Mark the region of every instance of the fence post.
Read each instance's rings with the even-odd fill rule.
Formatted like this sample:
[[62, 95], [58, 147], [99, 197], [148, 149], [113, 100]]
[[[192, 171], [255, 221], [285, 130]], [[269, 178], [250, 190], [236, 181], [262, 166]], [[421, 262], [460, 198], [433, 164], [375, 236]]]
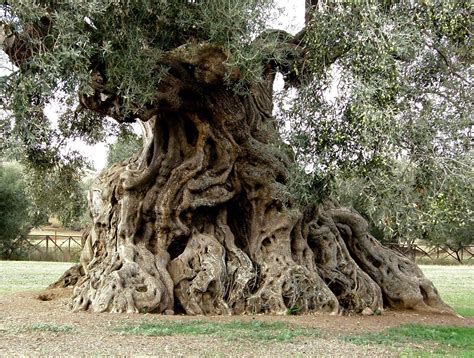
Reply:
[[71, 259], [71, 241], [72, 237], [70, 236], [69, 235], [68, 242], [68, 261], [72, 260]]
[[[83, 248], [80, 240], [81, 236], [71, 236], [73, 235], [64, 236], [64, 241], [55, 231], [55, 236], [45, 235], [29, 235], [24, 238], [24, 241], [28, 244], [27, 251], [28, 259], [44, 260], [51, 259], [49, 256], [50, 252], [53, 255], [55, 260], [59, 260], [70, 261], [72, 250], [78, 246], [79, 250]], [[54, 238], [61, 240], [61, 243], [56, 242]], [[57, 255], [55, 253], [61, 253], [62, 257]], [[34, 255], [35, 251], [37, 251], [38, 256]], [[66, 243], [67, 245], [67, 253], [66, 250]], [[31, 238], [32, 242], [29, 241]]]

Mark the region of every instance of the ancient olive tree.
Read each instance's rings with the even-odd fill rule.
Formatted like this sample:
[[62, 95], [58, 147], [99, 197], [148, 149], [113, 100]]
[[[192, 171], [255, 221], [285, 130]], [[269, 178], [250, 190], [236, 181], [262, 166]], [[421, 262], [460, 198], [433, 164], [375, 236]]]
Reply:
[[[350, 44], [322, 36], [330, 29], [319, 27], [318, 16], [352, 12], [336, 26], [364, 29], [368, 15], [383, 14], [395, 24], [399, 13], [415, 18], [431, 10], [430, 4], [408, 8], [391, 1], [368, 7], [307, 4], [307, 27], [295, 36], [282, 31], [265, 29], [265, 21], [274, 7], [273, 1], [255, 0], [218, 1], [110, 0], [93, 1], [14, 1], [5, 6], [3, 49], [18, 69], [3, 81], [6, 107], [13, 112], [18, 133], [23, 136], [29, 158], [47, 160], [48, 143], [33, 140], [34, 134], [52, 131], [42, 110], [54, 94], [63, 99], [66, 108], [56, 131], [63, 136], [95, 136], [107, 116], [121, 123], [140, 121], [144, 133], [142, 150], [129, 160], [113, 166], [96, 179], [89, 200], [92, 222], [81, 259], [84, 272], [75, 285], [72, 306], [74, 310], [208, 314], [238, 314], [248, 312], [283, 312], [290, 308], [301, 311], [360, 312], [366, 308], [376, 310], [385, 307], [451, 311], [440, 299], [435, 288], [414, 263], [381, 245], [368, 232], [365, 219], [325, 197], [303, 206], [287, 189], [295, 159], [291, 148], [280, 140], [279, 123], [273, 117], [273, 84], [278, 73], [282, 74], [288, 87], [308, 89], [330, 65], [352, 54]], [[406, 54], [392, 53], [397, 62]]]

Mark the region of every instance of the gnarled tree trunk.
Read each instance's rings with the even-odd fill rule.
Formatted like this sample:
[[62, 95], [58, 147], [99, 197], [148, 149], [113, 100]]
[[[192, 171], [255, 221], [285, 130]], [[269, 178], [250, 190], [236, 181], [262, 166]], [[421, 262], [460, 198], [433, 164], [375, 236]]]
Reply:
[[[435, 289], [413, 262], [377, 243], [368, 232], [366, 223], [359, 215], [332, 202], [304, 209], [283, 205], [280, 194], [288, 179], [289, 156], [277, 148], [278, 132], [272, 114], [272, 90], [275, 69], [267, 67], [264, 83], [252, 85], [248, 95], [238, 95], [224, 85], [224, 77], [238, 76], [238, 73], [226, 74], [225, 55], [217, 49], [203, 46], [188, 56], [183, 52], [170, 59], [170, 77], [160, 84], [156, 106], [142, 113], [147, 134], [142, 152], [128, 162], [115, 165], [97, 179], [92, 190], [90, 203], [93, 222], [81, 260], [85, 273], [74, 289], [73, 310], [202, 314], [279, 313], [291, 308], [301, 311], [360, 312], [368, 307], [374, 311], [388, 307], [452, 311], [440, 299]], [[97, 111], [106, 106], [98, 96], [80, 98], [84, 106]]]

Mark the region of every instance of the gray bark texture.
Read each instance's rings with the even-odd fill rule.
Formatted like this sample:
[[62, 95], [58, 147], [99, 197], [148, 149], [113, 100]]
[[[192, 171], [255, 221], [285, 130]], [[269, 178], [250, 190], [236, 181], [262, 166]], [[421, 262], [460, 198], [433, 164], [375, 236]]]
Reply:
[[[239, 73], [226, 73], [225, 55], [216, 48], [201, 46], [189, 57], [184, 50], [170, 57], [170, 74], [157, 91], [159, 106], [141, 112], [146, 135], [142, 152], [128, 161], [113, 166], [97, 179], [91, 191], [90, 206], [93, 221], [81, 259], [85, 274], [80, 277], [74, 288], [73, 309], [101, 312], [141, 312], [203, 314], [281, 313], [289, 309], [304, 313], [313, 311], [359, 313], [368, 308], [374, 312], [386, 308], [415, 309], [440, 312], [453, 312], [440, 298], [434, 286], [413, 262], [377, 242], [368, 232], [367, 223], [360, 215], [331, 201], [303, 209], [282, 204], [281, 192], [287, 182], [292, 159], [275, 145], [280, 142], [276, 125], [272, 115], [272, 89], [275, 71], [270, 65], [265, 73], [266, 81], [251, 86], [247, 95], [238, 95], [224, 85], [224, 78], [237, 78]], [[84, 107], [113, 115], [113, 107], [101, 102], [99, 86], [95, 96], [80, 98]]]

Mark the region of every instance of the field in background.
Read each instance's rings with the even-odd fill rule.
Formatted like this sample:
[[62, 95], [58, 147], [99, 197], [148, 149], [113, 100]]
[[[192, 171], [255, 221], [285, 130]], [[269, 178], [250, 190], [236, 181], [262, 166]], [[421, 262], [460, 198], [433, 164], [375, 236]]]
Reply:
[[474, 317], [474, 265], [441, 266], [433, 265], [419, 265], [425, 275], [433, 282], [445, 302], [452, 306], [460, 315], [468, 317]]
[[58, 279], [73, 263], [65, 262], [46, 262], [24, 261], [0, 261], [0, 294], [11, 293], [23, 291], [38, 290], [44, 289], [51, 283]]
[[82, 231], [78, 231], [70, 230], [60, 227], [46, 226], [42, 226], [44, 227], [34, 228], [29, 232], [29, 235], [48, 235], [52, 237], [56, 235], [61, 236], [80, 236], [82, 235]]

